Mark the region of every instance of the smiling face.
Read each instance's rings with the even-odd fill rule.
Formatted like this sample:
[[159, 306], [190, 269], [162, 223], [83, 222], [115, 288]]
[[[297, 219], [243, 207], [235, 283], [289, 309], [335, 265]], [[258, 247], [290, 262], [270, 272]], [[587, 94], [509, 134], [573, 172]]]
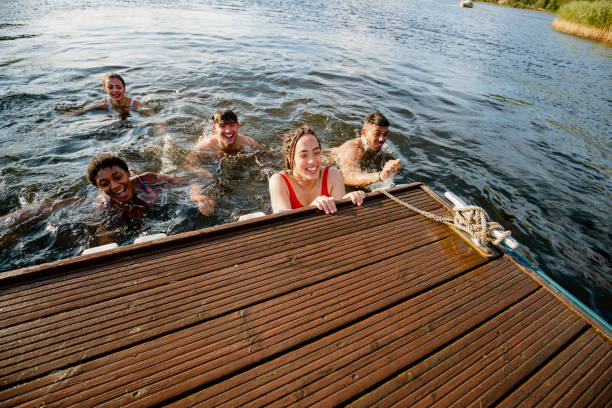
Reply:
[[362, 134], [367, 144], [367, 148], [372, 149], [379, 151], [381, 150], [387, 138], [388, 127], [371, 124], [366, 124], [362, 129]]
[[133, 187], [129, 175], [130, 177], [129, 171], [126, 171], [120, 167], [115, 165], [116, 166], [101, 168], [96, 174], [95, 180], [98, 188], [110, 197], [122, 202], [128, 201], [133, 197], [134, 193]]
[[117, 78], [108, 78], [104, 83], [104, 88], [108, 95], [112, 98], [116, 100], [120, 100], [124, 96], [125, 92], [125, 88], [121, 80]]
[[300, 137], [296, 144], [294, 156], [294, 165], [291, 173], [296, 177], [316, 180], [319, 174], [322, 162], [321, 148], [318, 139], [313, 135], [307, 134]]
[[219, 145], [222, 149], [231, 148], [236, 142], [238, 135], [239, 123], [231, 121], [221, 121], [221, 122], [213, 124], [213, 129], [216, 133], [217, 139]]

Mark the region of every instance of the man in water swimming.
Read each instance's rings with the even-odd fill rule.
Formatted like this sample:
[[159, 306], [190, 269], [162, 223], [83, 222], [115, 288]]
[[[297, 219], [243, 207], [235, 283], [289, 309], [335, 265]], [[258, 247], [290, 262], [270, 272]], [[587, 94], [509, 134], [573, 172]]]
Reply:
[[[207, 170], [199, 167], [200, 163], [209, 159], [213, 159], [218, 158], [225, 154], [231, 155], [246, 152], [260, 150], [260, 146], [253, 138], [237, 133], [240, 126], [236, 113], [228, 109], [224, 109], [216, 112], [212, 117], [213, 123], [212, 127], [214, 134], [206, 136], [203, 140], [195, 146], [187, 158], [187, 163], [184, 168], [193, 172], [203, 178], [211, 178], [214, 176]], [[192, 196], [201, 194], [202, 187], [198, 184], [192, 183], [190, 193]]]
[[190, 159], [206, 156], [213, 158], [221, 156], [223, 154], [235, 154], [247, 151], [253, 151], [261, 149], [259, 145], [253, 138], [237, 133], [240, 126], [236, 113], [228, 109], [224, 109], [216, 112], [212, 117], [213, 123], [212, 127], [214, 134], [205, 137], [205, 139], [195, 146], [191, 155]]
[[401, 170], [400, 159], [388, 160], [380, 171], [376, 172], [370, 172], [361, 170], [362, 162], [368, 151], [375, 152], [379, 152], [382, 148], [386, 140], [388, 131], [389, 123], [385, 116], [379, 112], [375, 112], [366, 116], [365, 118], [360, 137], [347, 141], [340, 146], [332, 150], [333, 156], [342, 173], [343, 179], [346, 185], [362, 187], [377, 182], [382, 181], [392, 176]]

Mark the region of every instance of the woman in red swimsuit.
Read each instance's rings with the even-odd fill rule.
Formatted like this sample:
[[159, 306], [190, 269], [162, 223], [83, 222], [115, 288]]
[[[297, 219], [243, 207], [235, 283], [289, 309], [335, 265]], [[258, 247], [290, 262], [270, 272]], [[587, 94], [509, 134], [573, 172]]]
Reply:
[[321, 145], [313, 129], [307, 126], [303, 126], [285, 134], [283, 138], [283, 150], [286, 170], [272, 175], [269, 182], [269, 186], [273, 213], [283, 210], [300, 208], [304, 206], [314, 206], [328, 214], [336, 212], [335, 199], [350, 198], [354, 204], [361, 205], [365, 196], [364, 191], [357, 191], [346, 194], [344, 184], [339, 170], [330, 166], [322, 167]]

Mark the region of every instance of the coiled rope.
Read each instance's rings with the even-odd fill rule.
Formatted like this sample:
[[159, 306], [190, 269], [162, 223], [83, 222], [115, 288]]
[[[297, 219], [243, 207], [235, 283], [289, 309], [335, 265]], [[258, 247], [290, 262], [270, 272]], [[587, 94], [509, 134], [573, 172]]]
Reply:
[[[490, 220], [487, 213], [483, 208], [476, 206], [456, 207], [451, 210], [454, 216], [453, 219], [439, 216], [417, 208], [406, 202], [396, 197], [384, 190], [379, 190], [392, 200], [401, 205], [428, 218], [463, 231], [472, 237], [478, 239], [482, 244], [486, 246], [490, 244], [497, 245], [512, 233], [506, 230], [498, 223]], [[498, 230], [503, 232], [498, 238], [493, 235], [493, 230]]]

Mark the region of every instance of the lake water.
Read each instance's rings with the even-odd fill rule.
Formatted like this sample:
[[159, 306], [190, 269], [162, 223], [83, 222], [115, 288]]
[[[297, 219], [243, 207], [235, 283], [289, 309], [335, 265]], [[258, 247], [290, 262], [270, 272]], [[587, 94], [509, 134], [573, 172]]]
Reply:
[[[68, 0], [4, 1], [0, 14], [0, 216], [48, 200], [81, 197], [70, 206], [31, 219], [12, 229], [0, 225], [0, 271], [76, 256], [95, 242], [96, 223], [91, 214], [96, 191], [83, 177], [89, 159], [98, 152], [113, 151], [125, 157], [134, 172], [154, 171], [180, 175], [187, 153], [211, 127], [210, 115], [227, 106], [238, 112], [242, 132], [256, 138], [270, 153], [223, 159], [205, 164], [216, 176], [204, 189], [218, 202], [214, 217], [204, 218], [188, 201], [186, 185], [164, 189], [158, 213], [123, 232], [123, 244], [142, 234], [160, 233], [173, 234], [234, 221], [241, 215], [256, 211], [270, 212], [267, 177], [282, 167], [280, 142], [283, 131], [305, 123], [315, 128], [326, 148], [336, 146], [354, 136], [366, 114], [379, 109], [392, 122], [387, 151], [402, 159], [403, 171], [395, 177], [395, 184], [423, 181], [440, 193], [449, 189], [469, 202], [483, 207], [524, 245], [520, 252], [595, 311], [612, 322], [611, 212], [612, 170], [612, 47], [550, 30], [553, 15], [476, 3], [473, 9], [458, 8], [458, 0], [398, 1], [248, 1], [142, 0], [73, 2]], [[60, 118], [62, 114], [103, 96], [101, 78], [109, 71], [120, 72], [126, 80], [127, 94], [155, 106], [156, 118], [133, 114], [124, 121], [103, 111]], [[156, 133], [156, 123], [165, 122], [166, 136]]]

